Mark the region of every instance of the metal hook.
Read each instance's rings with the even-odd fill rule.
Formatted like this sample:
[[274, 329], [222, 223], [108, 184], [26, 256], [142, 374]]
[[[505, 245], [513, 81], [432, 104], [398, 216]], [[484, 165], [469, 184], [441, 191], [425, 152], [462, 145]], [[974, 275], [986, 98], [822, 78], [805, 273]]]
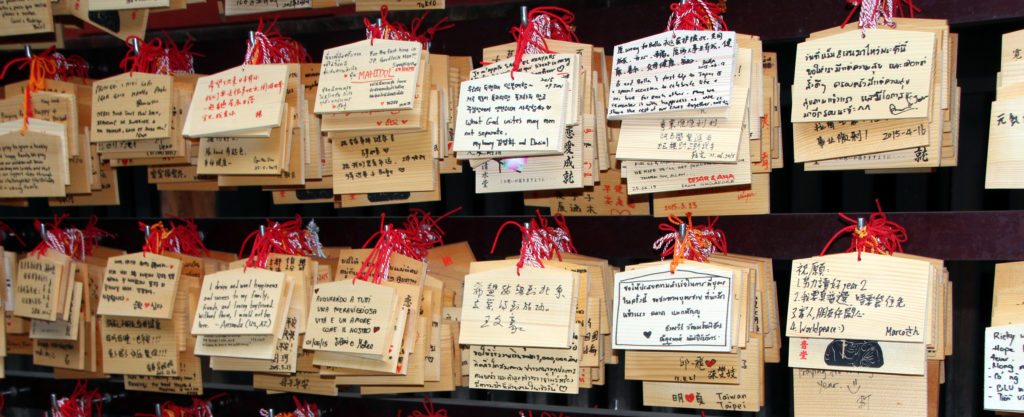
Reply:
[[134, 53], [137, 57], [140, 53], [139, 38], [135, 37], [131, 38], [132, 44], [132, 49]]
[[162, 408], [160, 404], [159, 403], [155, 403], [157, 404], [154, 404], [155, 411], [155, 415], [158, 417], [163, 417], [162, 412]]
[[861, 217], [858, 217], [857, 220], [858, 225], [858, 229], [862, 229], [864, 228], [866, 223], [865, 218]]
[[30, 387], [20, 388], [12, 387], [7, 390], [0, 392], [0, 395], [7, 397], [13, 397], [18, 395], [22, 393], [26, 393], [31, 391]]
[[687, 228], [687, 224], [685, 223], [681, 223], [679, 229], [679, 235], [680, 239], [684, 239], [686, 235]]
[[525, 27], [528, 23], [528, 7], [526, 6], [521, 6], [520, 10], [521, 14], [521, 25]]
[[40, 223], [40, 234], [43, 239], [47, 238], [46, 237], [46, 228], [45, 224]]
[[151, 235], [151, 226], [149, 225], [145, 225], [145, 229], [144, 234], [145, 232], [145, 239], [148, 241], [150, 239]]
[[29, 44], [25, 44], [24, 46], [25, 54], [27, 58], [31, 59], [33, 56], [30, 45]]
[[260, 225], [259, 229], [260, 235], [261, 237], [265, 236], [265, 227], [264, 225]]
[[275, 416], [274, 411], [271, 407], [269, 410], [268, 408], [269, 417], [273, 417]]
[[198, 236], [200, 241], [205, 241], [205, 238], [206, 236], [204, 232], [200, 230], [199, 232], [198, 230]]
[[249, 31], [248, 34], [250, 44], [254, 44], [253, 45], [256, 43], [256, 39], [255, 32], [253, 31]]

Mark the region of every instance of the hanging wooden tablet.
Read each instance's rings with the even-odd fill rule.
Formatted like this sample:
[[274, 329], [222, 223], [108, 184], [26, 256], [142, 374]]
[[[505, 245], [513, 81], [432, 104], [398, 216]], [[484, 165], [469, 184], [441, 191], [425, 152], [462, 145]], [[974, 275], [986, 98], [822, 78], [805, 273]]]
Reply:
[[743, 185], [655, 194], [654, 199], [654, 217], [665, 217], [671, 214], [679, 216], [690, 213], [694, 216], [713, 216], [768, 214], [770, 210], [770, 183], [769, 174], [752, 174], [750, 185]]
[[388, 345], [387, 341], [393, 333], [389, 330], [389, 323], [393, 323], [394, 313], [389, 307], [395, 298], [395, 289], [359, 280], [350, 281], [346, 280], [322, 284], [315, 287], [309, 323], [306, 332], [303, 348], [311, 350], [323, 350], [331, 352], [363, 354], [369, 356], [383, 356]]
[[[729, 106], [736, 47], [736, 36], [734, 32], [700, 31], [669, 31], [616, 46], [614, 51], [615, 65], [612, 71], [608, 107], [608, 120], [618, 120], [632, 116], [667, 115], [672, 113], [697, 109], [723, 108]], [[688, 78], [692, 77], [709, 80], [699, 88]]]
[[170, 127], [173, 77], [168, 76], [143, 73], [125, 73], [93, 83], [92, 124], [91, 138], [95, 142], [101, 142], [117, 140], [132, 140], [166, 138], [170, 136]]
[[322, 59], [320, 84], [318, 89], [315, 110], [316, 114], [379, 110], [399, 110], [412, 108], [423, 45], [417, 42], [377, 39], [362, 41], [326, 50]]
[[312, 8], [312, 0], [306, 0], [283, 3], [258, 3], [245, 0], [225, 0], [223, 6], [223, 14], [226, 16], [233, 16], [268, 13], [272, 13], [290, 10], [300, 10]]
[[583, 136], [581, 125], [570, 126], [566, 125], [562, 137], [561, 155], [536, 156], [521, 158], [506, 158], [499, 160], [489, 160], [474, 168], [476, 180], [476, 190], [477, 194], [500, 192], [582, 188], [584, 184]]
[[[789, 306], [786, 337], [836, 338], [902, 342], [924, 342], [927, 305], [932, 266], [927, 262], [869, 253], [847, 253], [794, 261]], [[856, 301], [850, 306], [830, 294], [837, 291]], [[810, 295], [824, 292], [821, 297]]]
[[453, 150], [457, 152], [470, 151], [499, 151], [504, 156], [523, 156], [524, 152], [541, 153], [557, 153], [561, 151], [562, 137], [565, 127], [564, 107], [567, 99], [567, 80], [551, 76], [541, 76], [519, 72], [513, 74], [499, 75], [462, 82]]
[[420, 69], [416, 75], [415, 92], [411, 107], [403, 110], [381, 111], [359, 111], [336, 113], [325, 113], [321, 115], [322, 124], [321, 129], [328, 132], [335, 132], [366, 133], [379, 132], [383, 129], [390, 131], [418, 131], [428, 128], [428, 122], [435, 124], [437, 119], [428, 117], [428, 101], [430, 89], [429, 76], [431, 74], [430, 55], [424, 53], [420, 58]]
[[415, 132], [417, 133], [399, 134], [383, 133], [379, 134], [342, 137], [338, 135], [332, 136], [334, 194], [348, 194], [423, 191], [433, 190], [439, 185], [434, 182], [436, 175], [436, 164], [431, 155], [431, 138], [428, 131]]
[[174, 310], [175, 301], [181, 269], [181, 260], [150, 253], [135, 253], [109, 259], [101, 290], [101, 296], [97, 314], [111, 316], [170, 319]]
[[46, 255], [25, 257], [18, 262], [17, 277], [14, 287], [15, 301], [13, 315], [21, 317], [53, 321], [57, 319], [58, 307], [58, 288], [64, 284], [70, 267], [70, 260], [67, 256], [48, 250]]
[[570, 190], [530, 192], [525, 195], [525, 205], [529, 206], [548, 207], [554, 213], [559, 213], [568, 216], [619, 216], [624, 215], [641, 216], [650, 215], [649, 196], [645, 195], [629, 196], [626, 191], [625, 181], [620, 177], [621, 171], [616, 167], [600, 172], [598, 184], [591, 187], [585, 187], [582, 191]]
[[48, 0], [12, 0], [0, 3], [0, 37], [54, 32], [52, 2]]
[[149, 9], [131, 10], [121, 10], [101, 12], [92, 12], [90, 6], [91, 0], [75, 0], [74, 7], [70, 7], [70, 13], [75, 17], [119, 39], [127, 41], [131, 37], [145, 38], [149, 14]]
[[203, 394], [202, 365], [198, 357], [182, 353], [179, 363], [179, 370], [177, 376], [124, 375], [124, 390], [196, 396]]
[[285, 114], [285, 97], [288, 72], [288, 65], [246, 65], [197, 79], [196, 87], [183, 130], [183, 134], [190, 137], [214, 137], [257, 132], [265, 132], [271, 128], [281, 126]]
[[654, 406], [756, 412], [760, 410], [761, 406], [764, 379], [761, 341], [759, 337], [751, 337], [746, 348], [739, 350], [739, 360], [738, 371], [740, 383], [738, 385], [660, 382], [643, 382], [643, 403], [647, 406]]
[[928, 117], [931, 96], [930, 89], [933, 83], [932, 70], [936, 37], [929, 33], [905, 31], [875, 31], [864, 34], [850, 31], [799, 44], [793, 101], [801, 104], [793, 114], [792, 122], [890, 119]]
[[274, 334], [279, 327], [280, 309], [285, 302], [286, 282], [284, 274], [257, 268], [228, 270], [208, 275], [204, 279], [194, 324], [191, 333], [195, 335], [224, 334]]
[[[242, 358], [237, 355], [219, 355], [210, 357], [210, 367], [215, 370], [226, 371], [279, 373], [295, 373], [297, 356], [300, 349], [298, 342], [300, 330], [297, 326], [299, 321], [299, 309], [292, 307], [289, 312], [283, 335], [278, 338], [274, 338], [272, 354], [269, 359], [262, 359]], [[248, 336], [252, 337], [265, 337], [263, 336]]]
[[27, 131], [24, 135], [17, 133], [7, 133], [0, 136], [0, 149], [3, 157], [0, 161], [4, 175], [0, 175], [0, 198], [47, 197], [62, 197], [66, 195], [65, 186], [67, 182], [66, 170], [67, 164], [67, 155], [63, 149], [61, 137], [31, 131]]
[[892, 417], [912, 415], [927, 415], [927, 394], [928, 376], [872, 374], [816, 370], [794, 369], [794, 416], [806, 417], [826, 415], [841, 416], [861, 416], [867, 407], [871, 407], [873, 415]]
[[1024, 135], [1024, 111], [1019, 110], [1024, 103], [1024, 98], [998, 100], [993, 103], [989, 132], [988, 156], [986, 170], [985, 189], [1011, 189], [1024, 188], [1024, 184], [1020, 180], [1021, 174], [1024, 170], [1024, 149], [1020, 145], [1020, 140]]
[[75, 282], [71, 303], [70, 316], [63, 320], [47, 321], [36, 319], [32, 319], [30, 334], [29, 338], [36, 339], [41, 339], [74, 341], [79, 340], [79, 322], [82, 317], [82, 311], [83, 284], [80, 282]]
[[119, 317], [104, 316], [100, 321], [100, 331], [103, 336], [103, 372], [119, 374], [165, 376], [176, 376], [179, 371], [179, 355], [174, 324], [172, 320]]
[[568, 348], [577, 302], [574, 297], [579, 277], [571, 272], [557, 269], [524, 268], [517, 273], [517, 267], [513, 264], [508, 267], [466, 275], [465, 285], [468, 290], [463, 294], [460, 336], [460, 344], [535, 347]]

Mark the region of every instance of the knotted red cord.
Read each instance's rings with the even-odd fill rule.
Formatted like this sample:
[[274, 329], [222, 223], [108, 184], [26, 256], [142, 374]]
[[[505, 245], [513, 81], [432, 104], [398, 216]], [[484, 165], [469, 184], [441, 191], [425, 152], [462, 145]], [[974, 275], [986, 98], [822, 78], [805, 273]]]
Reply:
[[877, 212], [871, 214], [863, 228], [859, 227], [858, 221], [842, 213], [837, 213], [841, 218], [851, 224], [837, 231], [822, 250], [819, 256], [824, 256], [831, 245], [841, 236], [845, 234], [851, 234], [851, 243], [845, 252], [857, 252], [859, 261], [861, 253], [866, 252], [887, 255], [903, 252], [902, 244], [908, 240], [905, 228], [898, 224], [889, 220], [883, 211], [878, 200], [876, 200]]
[[418, 410], [414, 410], [410, 413], [409, 417], [447, 417], [448, 413], [446, 409], [441, 408], [437, 410], [429, 397], [424, 397], [422, 402], [423, 402], [424, 413]]
[[713, 31], [728, 30], [724, 18], [720, 15], [724, 12], [718, 4], [710, 4], [704, 0], [684, 0], [683, 2], [677, 3], [672, 3], [670, 7], [672, 12], [667, 24], [666, 31], [682, 30], [689, 30], [698, 31], [709, 30]]
[[519, 259], [517, 263], [517, 275], [525, 265], [526, 266], [543, 268], [543, 260], [550, 260], [557, 256], [561, 260], [561, 253], [575, 253], [576, 249], [573, 244], [564, 217], [554, 216], [558, 228], [549, 226], [546, 219], [542, 217], [538, 211], [538, 219], [531, 219], [526, 225], [513, 221], [508, 221], [502, 224], [497, 232], [492, 244], [491, 255], [495, 251], [498, 241], [505, 227], [512, 225], [518, 227], [522, 235]]
[[460, 211], [463, 207], [458, 207], [434, 219], [429, 212], [416, 208], [410, 209], [410, 213], [403, 224], [403, 228], [407, 231], [410, 236], [415, 253], [411, 254], [402, 254], [420, 260], [425, 260], [429, 249], [444, 244], [443, 238], [445, 234], [444, 230], [440, 226], [440, 221]]
[[266, 26], [261, 18], [257, 30], [252, 33], [255, 42], [247, 41], [247, 50], [245, 56], [245, 63], [249, 65], [268, 64], [308, 63], [313, 60], [304, 47], [297, 41], [280, 33], [276, 26], [276, 18]]
[[358, 279], [379, 284], [388, 278], [392, 254], [400, 254], [421, 261], [425, 260], [430, 249], [443, 243], [444, 230], [439, 227], [439, 222], [445, 218], [461, 210], [459, 207], [435, 219], [428, 212], [418, 209], [412, 209], [401, 228], [385, 223], [386, 215], [382, 213], [379, 231], [370, 236], [363, 246], [365, 250], [372, 242], [376, 241], [370, 253], [362, 263], [353, 281]]
[[659, 229], [668, 233], [654, 242], [653, 248], [661, 252], [662, 259], [672, 255], [672, 261], [670, 265], [670, 272], [674, 273], [680, 263], [684, 260], [688, 260], [700, 262], [707, 262], [709, 256], [717, 251], [728, 254], [726, 237], [723, 231], [714, 227], [718, 219], [710, 220], [708, 225], [694, 225], [691, 213], [687, 213], [687, 223], [673, 215], [668, 216], [669, 223], [663, 223], [659, 225]]
[[[45, 255], [48, 250], [52, 249], [78, 261], [84, 261], [86, 256], [90, 255], [93, 249], [101, 238], [113, 235], [96, 227], [96, 216], [92, 217], [88, 226], [84, 230], [73, 227], [61, 228], [61, 223], [68, 217], [67, 213], [59, 216], [55, 215], [53, 221], [46, 226], [45, 232], [41, 237], [41, 242], [29, 253], [36, 253], [38, 257]], [[36, 219], [34, 225], [37, 231], [45, 224]]]
[[[194, 56], [203, 56], [192, 51], [192, 39], [187, 40], [180, 50], [170, 37], [165, 35], [165, 40], [155, 38], [146, 44], [139, 38], [134, 36], [130, 37], [126, 41], [128, 48], [125, 56], [119, 64], [121, 69], [126, 72], [139, 72], [164, 75], [189, 74], [194, 74]], [[134, 40], [138, 40], [139, 52], [134, 51]]]
[[18, 69], [23, 70], [27, 65], [29, 68], [29, 78], [25, 87], [22, 106], [23, 114], [23, 125], [21, 129], [23, 135], [28, 128], [29, 119], [34, 115], [31, 100], [32, 94], [38, 91], [44, 90], [46, 79], [53, 79], [57, 73], [57, 66], [51, 54], [56, 50], [52, 47], [40, 53], [31, 55], [31, 57], [23, 57], [14, 59], [8, 62], [0, 73], [0, 79], [4, 79], [9, 69], [16, 64], [18, 64]]
[[296, 408], [294, 413], [295, 417], [319, 417], [319, 410], [316, 404], [300, 400], [297, 396], [293, 396], [293, 400], [295, 404]]
[[431, 27], [427, 28], [421, 33], [419, 30], [421, 28], [424, 21], [429, 14], [429, 12], [423, 12], [425, 13], [418, 18], [414, 18], [412, 22], [410, 31], [418, 42], [422, 43], [426, 49], [435, 36], [439, 32], [453, 28], [455, 25], [451, 23], [445, 24], [448, 19], [448, 16], [443, 17]]
[[905, 17], [914, 18], [916, 13], [920, 13], [922, 10], [913, 3], [913, 0], [897, 0], [895, 7], [895, 14], [899, 17]]
[[102, 416], [102, 396], [97, 389], [89, 390], [86, 381], [78, 381], [77, 385], [70, 397], [58, 399], [56, 403], [55, 417], [90, 417], [94, 415], [98, 416]]
[[140, 230], [149, 232], [145, 238], [142, 248], [142, 253], [153, 253], [159, 255], [163, 253], [167, 245], [168, 239], [171, 233], [163, 224], [162, 222], [158, 222], [152, 225], [148, 225], [142, 222], [138, 222]]
[[65, 56], [58, 52], [54, 52], [50, 55], [53, 59], [57, 71], [53, 75], [54, 80], [68, 81], [73, 78], [80, 78], [83, 83], [88, 76], [89, 65], [86, 60], [82, 57], [78, 55]]
[[260, 230], [256, 230], [248, 235], [240, 248], [239, 257], [243, 256], [246, 247], [251, 240], [252, 246], [244, 267], [266, 268], [270, 254], [277, 254], [295, 256], [309, 256], [310, 250], [305, 236], [306, 231], [302, 229], [302, 220], [299, 214], [294, 219], [282, 223], [267, 221], [268, 225], [264, 228], [262, 236]]
[[426, 48], [428, 43], [431, 42], [436, 33], [453, 28], [454, 24], [444, 24], [449, 18], [443, 17], [432, 26], [422, 31], [420, 31], [429, 12], [425, 12], [420, 17], [414, 18], [408, 28], [404, 24], [397, 22], [392, 22], [388, 20], [388, 9], [386, 5], [382, 5], [380, 15], [380, 24], [377, 24], [364, 17], [364, 24], [366, 28], [366, 34], [372, 45], [374, 40], [379, 39], [406, 41], [413, 41], [421, 43]]
[[[17, 233], [10, 226], [3, 222], [0, 222], [0, 236], [4, 233], [11, 236], [15, 237], [21, 246], [25, 246], [25, 243]], [[0, 244], [3, 244], [2, 239], [0, 239]], [[2, 407], [0, 407], [0, 411], [2, 411]]]
[[[843, 29], [855, 13], [859, 8], [860, 12], [858, 24], [864, 34], [865, 29], [872, 29], [877, 27], [879, 18], [881, 18], [884, 25], [891, 27], [896, 26], [893, 16], [894, 9], [893, 0], [847, 0], [847, 3], [853, 7], [841, 26]], [[909, 1], [907, 0], [896, 0], [899, 1]]]
[[168, 401], [160, 405], [160, 409], [163, 415], [159, 416], [149, 413], [135, 413], [134, 417], [163, 417], [167, 416], [180, 417], [213, 417], [212, 408], [212, 401], [218, 398], [226, 396], [226, 393], [219, 393], [204, 400], [198, 397], [193, 397], [191, 406], [180, 406], [172, 401]]
[[547, 39], [572, 42], [579, 42], [578, 38], [571, 25], [575, 18], [573, 13], [563, 8], [546, 6], [535, 8], [528, 12], [526, 26], [514, 26], [510, 31], [516, 43], [516, 48], [512, 70], [512, 76], [514, 80], [514, 72], [519, 70], [524, 54], [554, 53], [547, 46]]
[[204, 246], [203, 240], [193, 219], [189, 218], [184, 219], [175, 217], [176, 223], [174, 223], [167, 241], [167, 249], [173, 252], [193, 256], [205, 256], [209, 255], [209, 250]]

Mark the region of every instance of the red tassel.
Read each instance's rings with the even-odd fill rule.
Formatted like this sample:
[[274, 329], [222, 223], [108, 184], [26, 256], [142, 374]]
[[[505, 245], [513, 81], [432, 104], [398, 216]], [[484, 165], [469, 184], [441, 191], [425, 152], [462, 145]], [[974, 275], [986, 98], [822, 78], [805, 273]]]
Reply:
[[851, 243], [845, 252], [858, 252], [858, 261], [862, 252], [889, 255], [903, 252], [902, 244], [908, 240], [905, 228], [895, 222], [889, 221], [886, 215], [882, 210], [880, 203], [876, 198], [877, 212], [871, 214], [863, 228], [859, 227], [858, 221], [842, 213], [838, 213], [842, 219], [851, 224], [836, 232], [822, 250], [819, 256], [824, 256], [831, 245], [841, 236], [845, 234], [851, 234]]

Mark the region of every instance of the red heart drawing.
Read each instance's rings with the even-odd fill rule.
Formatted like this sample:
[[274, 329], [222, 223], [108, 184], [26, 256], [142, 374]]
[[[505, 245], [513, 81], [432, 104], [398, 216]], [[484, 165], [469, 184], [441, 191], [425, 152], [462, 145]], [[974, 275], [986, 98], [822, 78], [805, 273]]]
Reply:
[[382, 106], [386, 103], [383, 101], [379, 103], [381, 104], [379, 105], [383, 105]]
[[709, 360], [705, 361], [705, 365], [708, 367], [710, 367], [714, 366], [717, 362], [717, 360], [711, 359], [713, 360]]
[[407, 124], [408, 122], [408, 120], [402, 120], [402, 124]]
[[684, 395], [687, 402], [694, 402], [695, 398], [695, 394], [692, 393]]
[[144, 307], [147, 308], [151, 307], [150, 306], [150, 304], [151, 303], [148, 302], [144, 303]]
[[319, 288], [315, 288], [314, 291], [315, 294], [318, 294], [319, 290]]
[[382, 123], [382, 121], [377, 121], [376, 123], [379, 127]]
[[373, 333], [378, 333], [380, 329], [380, 327], [379, 326], [375, 326], [373, 329]]

